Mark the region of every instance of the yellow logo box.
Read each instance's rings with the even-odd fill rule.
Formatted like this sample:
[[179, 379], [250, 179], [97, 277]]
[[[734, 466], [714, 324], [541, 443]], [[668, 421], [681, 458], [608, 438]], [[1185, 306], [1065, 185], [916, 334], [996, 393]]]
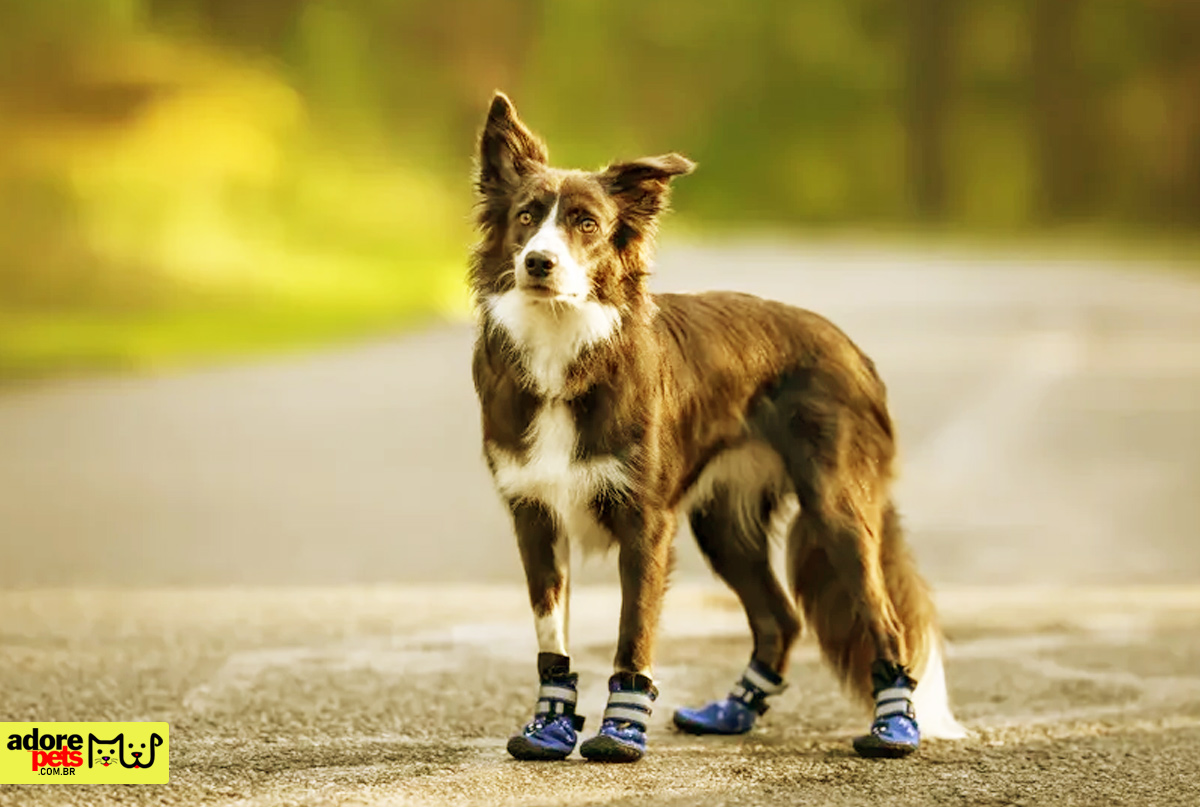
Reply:
[[169, 728], [166, 722], [0, 722], [0, 784], [83, 784], [104, 783], [127, 784], [162, 784], [169, 782]]

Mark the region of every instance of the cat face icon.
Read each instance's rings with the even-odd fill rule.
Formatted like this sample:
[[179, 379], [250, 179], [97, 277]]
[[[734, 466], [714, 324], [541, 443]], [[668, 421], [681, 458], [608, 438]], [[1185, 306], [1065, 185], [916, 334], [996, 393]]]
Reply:
[[116, 742], [111, 743], [102, 744], [95, 749], [95, 754], [89, 766], [96, 765], [107, 767], [117, 763], [118, 746]]

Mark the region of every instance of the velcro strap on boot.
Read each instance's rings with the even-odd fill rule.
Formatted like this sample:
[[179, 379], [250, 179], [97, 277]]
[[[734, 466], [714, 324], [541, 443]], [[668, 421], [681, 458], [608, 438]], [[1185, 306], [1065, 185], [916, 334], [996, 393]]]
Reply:
[[730, 692], [730, 697], [741, 702], [761, 715], [769, 709], [766, 698], [782, 693], [787, 687], [787, 683], [775, 676], [776, 680], [771, 680], [770, 674], [761, 669], [752, 661], [743, 673], [742, 677]]
[[604, 713], [604, 719], [610, 719], [633, 724], [644, 731], [650, 717], [657, 692], [641, 690], [616, 690], [610, 692], [606, 709]]
[[539, 688], [536, 709], [536, 715], [562, 716], [570, 717], [577, 731], [583, 729], [584, 719], [574, 713], [578, 699], [577, 686], [578, 674], [569, 672], [569, 658], [544, 653], [539, 655], [539, 669], [544, 671]]
[[578, 698], [577, 692], [573, 687], [552, 683], [542, 683], [539, 689], [537, 705], [537, 713], [558, 714], [573, 714]]
[[875, 695], [876, 702], [875, 717], [883, 717], [895, 714], [904, 714], [911, 718], [915, 718], [915, 711], [912, 702], [913, 690], [907, 687], [890, 687], [881, 690]]

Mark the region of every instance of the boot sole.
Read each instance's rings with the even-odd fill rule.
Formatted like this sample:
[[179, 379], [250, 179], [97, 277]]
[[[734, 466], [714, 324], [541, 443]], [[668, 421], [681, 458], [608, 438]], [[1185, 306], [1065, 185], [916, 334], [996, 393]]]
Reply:
[[638, 761], [643, 757], [644, 752], [603, 735], [599, 735], [587, 741], [580, 748], [580, 753], [586, 759], [593, 762], [616, 763], [626, 763]]
[[559, 750], [543, 747], [531, 742], [524, 736], [519, 735], [509, 738], [507, 745], [507, 752], [516, 759], [523, 761], [557, 761], [562, 760], [569, 756], [571, 751], [563, 752]]
[[873, 736], [854, 739], [853, 746], [856, 752], [864, 758], [902, 758], [910, 755], [918, 750], [916, 746], [900, 744], [893, 744], [883, 743]]
[[676, 728], [686, 733], [694, 735], [712, 735], [731, 736], [749, 733], [753, 729], [753, 725], [743, 730], [732, 731], [716, 729], [700, 723], [694, 722], [675, 714], [673, 718], [673, 722]]

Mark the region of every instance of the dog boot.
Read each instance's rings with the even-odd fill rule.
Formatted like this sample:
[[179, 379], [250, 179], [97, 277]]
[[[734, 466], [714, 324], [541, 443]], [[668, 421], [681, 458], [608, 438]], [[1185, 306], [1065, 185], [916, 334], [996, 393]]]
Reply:
[[540, 685], [535, 715], [519, 734], [508, 739], [507, 751], [518, 760], [562, 760], [571, 754], [577, 742], [577, 732], [583, 729], [584, 719], [575, 714], [577, 699], [577, 674], [569, 672], [569, 658], [554, 654], [539, 654]]
[[659, 693], [646, 675], [630, 673], [617, 673], [610, 678], [609, 685], [610, 693], [601, 728], [598, 733], [580, 746], [580, 752], [587, 760], [601, 762], [632, 762], [641, 759], [646, 750], [646, 731], [653, 703]]
[[913, 691], [917, 682], [910, 677], [902, 666], [883, 661], [876, 661], [872, 667], [872, 679], [875, 701], [875, 717], [869, 734], [856, 738], [853, 742], [855, 750], [863, 757], [883, 757], [894, 758], [906, 756], [917, 750], [920, 742], [920, 734], [912, 701]]
[[680, 730], [694, 734], [718, 734], [729, 735], [746, 733], [754, 726], [756, 719], [768, 710], [767, 698], [782, 692], [787, 686], [781, 677], [753, 659], [739, 681], [725, 699], [712, 702], [699, 709], [680, 708], [674, 714], [674, 723]]

